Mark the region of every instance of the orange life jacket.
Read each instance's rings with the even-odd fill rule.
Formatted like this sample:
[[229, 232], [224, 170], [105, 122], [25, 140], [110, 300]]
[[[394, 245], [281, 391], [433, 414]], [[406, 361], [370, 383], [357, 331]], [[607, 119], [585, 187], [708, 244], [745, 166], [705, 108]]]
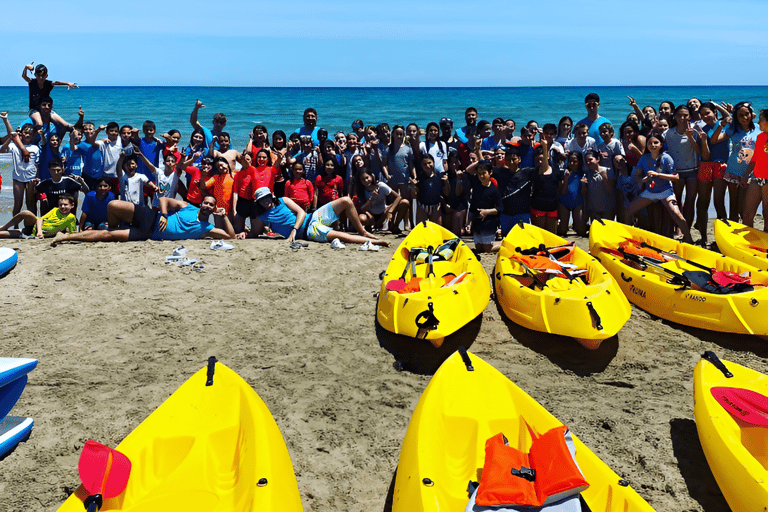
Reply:
[[649, 248], [641, 246], [641, 243], [635, 240], [629, 239], [619, 243], [618, 248], [623, 251], [623, 252], [640, 256], [658, 261], [665, 261], [664, 256], [659, 252]]
[[487, 440], [485, 461], [475, 499], [475, 504], [483, 506], [531, 506], [540, 507], [579, 493], [590, 487], [578, 467], [565, 440], [570, 434], [566, 426], [561, 426], [552, 429], [540, 436], [531, 432], [534, 437], [530, 450], [526, 453], [508, 445], [507, 439], [500, 433]]

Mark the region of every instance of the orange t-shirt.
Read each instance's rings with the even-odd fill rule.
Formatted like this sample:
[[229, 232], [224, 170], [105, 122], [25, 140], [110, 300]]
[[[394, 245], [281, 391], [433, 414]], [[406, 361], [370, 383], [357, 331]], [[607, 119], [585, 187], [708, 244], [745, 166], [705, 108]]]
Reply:
[[225, 209], [227, 213], [232, 213], [232, 197], [234, 186], [234, 178], [228, 173], [224, 173], [222, 174], [218, 174], [208, 179], [205, 184], [207, 191], [213, 190], [213, 194], [217, 201], [217, 206]]

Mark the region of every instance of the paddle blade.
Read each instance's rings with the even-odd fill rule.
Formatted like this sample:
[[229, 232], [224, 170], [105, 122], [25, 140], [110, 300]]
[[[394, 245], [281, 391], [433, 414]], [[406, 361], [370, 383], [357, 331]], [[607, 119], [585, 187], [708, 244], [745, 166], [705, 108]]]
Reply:
[[118, 451], [89, 439], [85, 444], [79, 459], [78, 468], [79, 474], [84, 487], [91, 495], [102, 494], [104, 498], [112, 498], [122, 493], [126, 488], [131, 468], [131, 462], [125, 455]]
[[391, 291], [399, 291], [406, 286], [406, 281], [403, 279], [399, 279], [393, 280], [387, 282], [385, 286], [386, 290]]
[[742, 388], [722, 387], [712, 387], [711, 392], [716, 401], [730, 414], [735, 418], [756, 426], [768, 427], [768, 397], [754, 391]]

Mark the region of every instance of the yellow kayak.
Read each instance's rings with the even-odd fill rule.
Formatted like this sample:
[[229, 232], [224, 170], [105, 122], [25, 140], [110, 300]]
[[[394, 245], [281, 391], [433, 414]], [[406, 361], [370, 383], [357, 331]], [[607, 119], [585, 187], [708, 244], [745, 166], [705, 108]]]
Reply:
[[[596, 349], [604, 339], [616, 335], [630, 317], [631, 306], [612, 277], [598, 261], [581, 249], [573, 246], [564, 239], [533, 225], [520, 224], [513, 227], [503, 241], [497, 259], [494, 274], [497, 299], [506, 315], [514, 322], [529, 329], [573, 337], [588, 348]], [[531, 268], [529, 259], [523, 256], [527, 253], [534, 253], [543, 244], [549, 251], [558, 252], [553, 248], [562, 247], [564, 256], [553, 254], [560, 262], [555, 265], [565, 265], [573, 279], [569, 279], [561, 272], [549, 280], [544, 269]], [[543, 256], [534, 256], [534, 260], [540, 260]], [[544, 257], [545, 263], [552, 260]]]
[[[462, 512], [469, 501], [467, 489], [470, 481], [478, 481], [484, 465], [486, 440], [503, 431], [511, 446], [527, 451], [532, 441], [526, 423], [539, 434], [563, 424], [532, 398], [494, 368], [474, 354], [455, 352], [440, 366], [422, 395], [411, 418], [401, 450], [393, 497], [393, 512]], [[577, 463], [590, 486], [582, 495], [590, 510], [605, 512], [653, 512], [652, 508], [623, 480], [574, 436]]]
[[[590, 228], [590, 251], [612, 275], [630, 301], [653, 315], [685, 325], [717, 331], [768, 336], [768, 272], [758, 270], [741, 262], [712, 251], [619, 223], [610, 221], [593, 222]], [[752, 283], [739, 292], [736, 288], [726, 293], [721, 289], [716, 293], [700, 287], [696, 282], [704, 277], [711, 281], [712, 270], [719, 274], [730, 273], [734, 276], [743, 273]], [[621, 254], [619, 250], [621, 244], [631, 243], [643, 256]]]
[[[736, 512], [765, 512], [768, 501], [768, 427], [755, 425], [747, 421], [734, 418], [716, 399], [712, 389], [717, 394], [720, 387], [747, 389], [768, 396], [768, 376], [731, 362], [720, 360], [708, 351], [694, 369], [695, 420], [702, 448], [714, 476], [730, 508]], [[738, 398], [729, 402], [736, 405], [739, 416], [749, 412], [749, 403], [745, 409], [739, 405]], [[715, 364], [720, 363], [733, 376], [729, 378]]]
[[394, 333], [427, 340], [439, 347], [446, 336], [455, 332], [482, 313], [489, 301], [491, 293], [490, 280], [481, 263], [467, 245], [448, 230], [432, 222], [424, 222], [417, 225], [403, 241], [395, 252], [384, 273], [377, 306], [377, 320], [384, 329]]
[[714, 227], [715, 238], [719, 251], [726, 255], [761, 270], [768, 270], [768, 233], [731, 221], [714, 220]]
[[[220, 363], [211, 362], [187, 381], [118, 445], [117, 449], [130, 459], [132, 467], [126, 490], [117, 497], [105, 500], [101, 511], [165, 512], [177, 510], [188, 512], [302, 511], [301, 497], [287, 448], [276, 423], [265, 404], [251, 387], [232, 370]], [[88, 494], [82, 485], [60, 506], [59, 511], [82, 512]], [[206, 385], [212, 369], [212, 385]]]

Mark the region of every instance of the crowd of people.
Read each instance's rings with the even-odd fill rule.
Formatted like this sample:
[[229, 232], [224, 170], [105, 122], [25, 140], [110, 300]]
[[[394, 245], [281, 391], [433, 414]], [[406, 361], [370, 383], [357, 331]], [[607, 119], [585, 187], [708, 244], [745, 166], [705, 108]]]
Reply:
[[[140, 129], [112, 121], [104, 125], [85, 120], [84, 110], [71, 125], [54, 112], [50, 91], [57, 85], [75, 87], [73, 83], [48, 81], [46, 66], [27, 65], [22, 75], [29, 84], [29, 117], [14, 129], [5, 111], [0, 114], [7, 131], [0, 150], [13, 154], [13, 219], [0, 229], [0, 237], [56, 236], [54, 243], [70, 240], [109, 241], [198, 238], [243, 238], [278, 234], [295, 244], [298, 240], [389, 245], [374, 232], [386, 230], [396, 235], [426, 219], [441, 224], [458, 236], [473, 236], [477, 252], [486, 252], [518, 222], [530, 223], [564, 236], [572, 226], [577, 235], [586, 236], [591, 220], [612, 219], [692, 242], [691, 228], [700, 231], [699, 243], [706, 244], [709, 203], [713, 201], [717, 217], [752, 224], [760, 203], [768, 204], [768, 111], [756, 112], [751, 103], [702, 102], [694, 97], [679, 107], [668, 101], [642, 108], [629, 96], [629, 112], [618, 126], [599, 114], [600, 97], [592, 93], [584, 101], [587, 116], [575, 123], [567, 116], [542, 126], [532, 119], [518, 130], [515, 120], [497, 117], [487, 122], [472, 106], [465, 111], [464, 125], [455, 129], [452, 119], [444, 117], [425, 126], [353, 123], [350, 131], [331, 134], [319, 127], [317, 110], [306, 108], [301, 126], [289, 134], [256, 124], [243, 150], [232, 148], [225, 113], [214, 114], [210, 129], [198, 120], [203, 103], [197, 100], [190, 114], [191, 135], [186, 145], [178, 128], [159, 134], [154, 122], [147, 120]], [[78, 217], [78, 193], [86, 194]]]

